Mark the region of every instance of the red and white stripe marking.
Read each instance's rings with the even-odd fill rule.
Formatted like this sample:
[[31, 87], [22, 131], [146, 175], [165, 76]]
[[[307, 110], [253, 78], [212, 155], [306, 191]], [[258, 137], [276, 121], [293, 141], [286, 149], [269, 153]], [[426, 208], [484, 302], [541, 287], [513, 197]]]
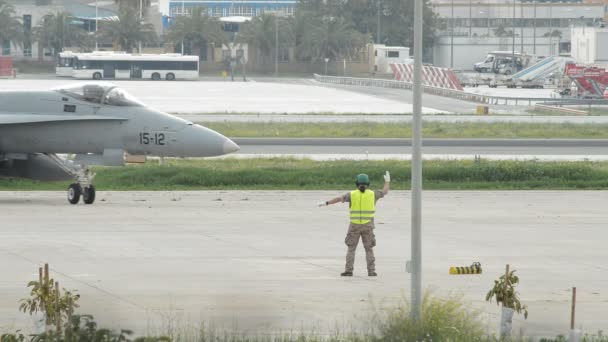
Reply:
[[[458, 80], [454, 72], [450, 69], [431, 66], [423, 66], [422, 73], [422, 85], [463, 91], [463, 87]], [[395, 63], [390, 65], [394, 75], [395, 80], [413, 83], [413, 64]]]

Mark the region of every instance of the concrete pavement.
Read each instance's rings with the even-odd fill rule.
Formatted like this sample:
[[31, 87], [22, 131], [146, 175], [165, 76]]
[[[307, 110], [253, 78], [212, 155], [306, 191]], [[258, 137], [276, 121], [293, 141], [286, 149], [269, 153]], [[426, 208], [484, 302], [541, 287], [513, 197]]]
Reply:
[[[78, 289], [82, 296], [80, 312], [94, 314], [103, 326], [131, 328], [142, 334], [164, 332], [171, 327], [197, 326], [202, 320], [221, 328], [254, 332], [285, 331], [312, 326], [316, 332], [366, 328], [375, 308], [392, 307], [409, 295], [409, 275], [403, 271], [410, 252], [410, 192], [395, 191], [379, 202], [376, 234], [378, 243], [376, 251], [378, 278], [366, 277], [363, 250], [360, 245], [355, 266], [356, 277], [345, 279], [338, 276], [344, 266], [347, 209], [345, 205], [317, 208], [314, 203], [340, 195], [347, 190], [323, 192], [279, 191], [139, 192], [99, 192], [96, 205], [67, 205], [64, 192], [0, 192], [0, 327], [0, 331], [30, 324], [18, 310], [18, 300], [27, 296], [26, 283], [37, 278], [38, 263], [49, 262], [54, 275], [64, 288]], [[499, 308], [482, 300], [508, 262], [521, 276], [520, 298], [531, 309], [528, 321], [516, 320], [515, 333], [522, 327], [527, 336], [554, 336], [569, 329], [570, 287], [578, 286], [577, 324], [589, 333], [608, 327], [608, 259], [605, 205], [608, 201], [608, 191], [560, 191], [462, 192], [425, 192], [423, 210], [423, 286], [437, 294], [455, 293], [483, 311], [490, 332], [496, 331]], [[467, 265], [480, 260], [485, 272], [477, 276], [449, 276], [448, 267]]]

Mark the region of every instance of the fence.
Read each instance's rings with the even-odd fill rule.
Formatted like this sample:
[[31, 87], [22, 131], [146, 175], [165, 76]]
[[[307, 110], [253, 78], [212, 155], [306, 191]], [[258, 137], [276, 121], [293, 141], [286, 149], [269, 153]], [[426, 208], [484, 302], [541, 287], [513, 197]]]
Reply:
[[[549, 98], [508, 97], [478, 94], [468, 92], [450, 89], [423, 85], [422, 88], [424, 93], [466, 101], [491, 105], [512, 105], [516, 106], [523, 105], [531, 106], [537, 103], [543, 103], [547, 102], [558, 103], [571, 103], [574, 99]], [[411, 90], [413, 86], [412, 83], [401, 81], [364, 78], [342, 77], [327, 76], [314, 74], [315, 81], [326, 83], [357, 86], [374, 87], [394, 88]], [[578, 100], [577, 104], [582, 104], [584, 100]], [[607, 100], [604, 104], [608, 104]]]

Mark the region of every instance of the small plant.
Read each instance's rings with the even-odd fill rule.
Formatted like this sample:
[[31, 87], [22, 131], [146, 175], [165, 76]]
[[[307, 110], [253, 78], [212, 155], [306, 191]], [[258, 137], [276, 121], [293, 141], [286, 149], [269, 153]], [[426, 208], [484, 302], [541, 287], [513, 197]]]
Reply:
[[494, 281], [494, 287], [486, 294], [486, 301], [496, 300], [497, 305], [502, 304], [500, 331], [500, 337], [506, 339], [510, 337], [512, 326], [513, 313], [523, 314], [526, 320], [528, 316], [527, 306], [521, 304], [518, 293], [515, 291], [515, 287], [519, 282], [519, 278], [515, 274], [515, 270], [509, 271], [509, 266], [507, 265], [506, 273], [497, 280]]
[[43, 271], [41, 267], [39, 270], [39, 281], [32, 281], [28, 283], [28, 288], [31, 288], [30, 293], [30, 297], [21, 300], [20, 311], [32, 315], [39, 312], [44, 313], [46, 321], [47, 329], [50, 325], [54, 325], [59, 331], [61, 327], [61, 322], [68, 322], [75, 309], [79, 307], [78, 302], [80, 295], [74, 293], [63, 288], [63, 296], [59, 289], [59, 284], [52, 278], [50, 278], [48, 264], [46, 264]]
[[494, 297], [498, 306], [500, 303], [504, 307], [512, 309], [519, 314], [523, 314], [525, 319], [527, 319], [528, 315], [527, 305], [522, 305], [519, 299], [519, 294], [515, 291], [515, 287], [519, 282], [519, 277], [515, 275], [516, 270], [508, 271], [508, 276], [506, 279], [504, 274], [497, 280], [494, 281], [494, 287], [486, 294], [486, 301], [491, 301]]

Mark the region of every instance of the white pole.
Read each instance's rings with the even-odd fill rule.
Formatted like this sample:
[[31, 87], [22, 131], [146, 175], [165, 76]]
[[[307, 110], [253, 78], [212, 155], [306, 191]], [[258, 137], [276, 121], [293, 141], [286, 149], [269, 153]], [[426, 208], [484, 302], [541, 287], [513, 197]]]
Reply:
[[[140, 0], [140, 25], [143, 21], [143, 0]], [[139, 40], [138, 47], [139, 54], [141, 54], [142, 50], [142, 42], [140, 41]]]
[[276, 50], [275, 61], [275, 77], [279, 76], [278, 75], [278, 62], [279, 56], [278, 58], [279, 52], [279, 48], [278, 43], [279, 45], [278, 38], [278, 15], [275, 15], [275, 46]]
[[455, 26], [454, 19], [454, 0], [452, 0], [451, 3], [451, 27], [450, 36], [451, 40], [450, 47], [450, 68], [453, 69], [454, 65], [453, 66], [454, 58], [454, 30]]
[[422, 55], [423, 43], [422, 39], [423, 21], [423, 1], [415, 0], [414, 21], [414, 59], [413, 104], [413, 118], [412, 123], [413, 135], [412, 139], [411, 184], [412, 191], [411, 208], [411, 270], [412, 274], [411, 283], [411, 318], [415, 321], [419, 320], [422, 315], [422, 292], [421, 245], [421, 230], [422, 212], [421, 208], [422, 186], [422, 119], [421, 115], [422, 105], [422, 91], [421, 87], [422, 75]]
[[[183, 0], [182, 3], [182, 12], [181, 10], [182, 15], [185, 15], [185, 5]], [[184, 42], [182, 39], [181, 46], [181, 54], [184, 55]]]
[[95, 3], [95, 49], [97, 52], [98, 48], [98, 39], [97, 35], [98, 27], [98, 1], [96, 0]]

